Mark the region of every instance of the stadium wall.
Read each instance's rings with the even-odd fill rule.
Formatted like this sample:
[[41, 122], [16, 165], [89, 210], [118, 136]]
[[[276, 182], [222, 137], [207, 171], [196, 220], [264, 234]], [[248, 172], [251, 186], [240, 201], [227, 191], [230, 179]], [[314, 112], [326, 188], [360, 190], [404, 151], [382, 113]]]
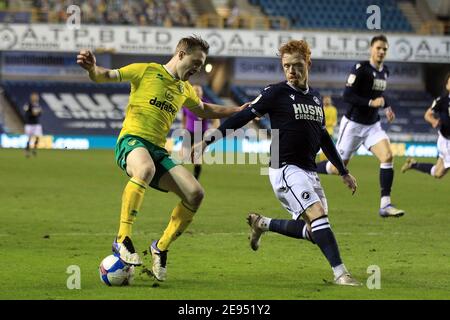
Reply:
[[[79, 150], [102, 149], [114, 149], [117, 138], [116, 136], [75, 136], [45, 135], [39, 140], [38, 149], [56, 149]], [[266, 139], [260, 140], [226, 138], [223, 142], [219, 142], [212, 145], [205, 152], [209, 154], [226, 153], [243, 154], [247, 153], [263, 155], [267, 158], [270, 148], [271, 141]], [[400, 142], [391, 144], [394, 156], [427, 157], [437, 157], [438, 155], [436, 144], [428, 143], [404, 142]], [[29, 138], [25, 135], [18, 135], [0, 134], [0, 148], [13, 148], [24, 149]], [[175, 160], [181, 159], [182, 140], [179, 136], [175, 138], [168, 138], [166, 147]], [[357, 151], [356, 155], [364, 156], [371, 155], [370, 151], [363, 147]], [[214, 163], [227, 163], [225, 159], [219, 162], [220, 158]]]
[[[6, 24], [0, 27], [0, 33], [2, 37], [0, 44], [0, 50], [13, 51], [33, 51], [76, 52], [81, 49], [86, 49], [123, 54], [172, 55], [179, 39], [194, 33], [210, 42], [210, 56], [237, 57], [275, 57], [279, 45], [291, 39], [304, 39], [311, 43], [314, 59], [358, 60], [367, 58], [373, 32], [361, 33], [313, 31], [275, 31], [216, 29], [200, 29], [178, 28], [120, 26], [82, 25], [77, 29], [69, 28], [64, 25], [52, 24]], [[407, 62], [446, 63], [450, 60], [450, 38], [442, 36], [433, 36], [387, 33], [391, 45], [390, 56], [391, 61]]]

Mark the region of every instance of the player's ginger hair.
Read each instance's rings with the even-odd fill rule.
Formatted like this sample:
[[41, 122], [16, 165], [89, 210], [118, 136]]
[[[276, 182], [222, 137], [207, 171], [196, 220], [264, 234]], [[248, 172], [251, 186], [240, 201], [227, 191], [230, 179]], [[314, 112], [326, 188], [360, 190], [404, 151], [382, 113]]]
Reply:
[[305, 61], [308, 65], [311, 65], [311, 52], [310, 47], [306, 41], [304, 40], [291, 40], [279, 47], [279, 56], [283, 58], [283, 55], [287, 53], [288, 54], [299, 53], [304, 57]]

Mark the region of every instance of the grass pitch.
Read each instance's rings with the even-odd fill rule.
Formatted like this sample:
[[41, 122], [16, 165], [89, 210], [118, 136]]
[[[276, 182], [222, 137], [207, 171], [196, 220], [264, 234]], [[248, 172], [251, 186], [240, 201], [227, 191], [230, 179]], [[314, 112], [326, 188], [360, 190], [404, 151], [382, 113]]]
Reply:
[[[450, 177], [439, 180], [414, 171], [402, 175], [399, 169], [405, 159], [397, 158], [395, 164], [396, 172], [392, 197], [395, 204], [407, 211], [403, 218], [382, 219], [378, 216], [379, 192], [377, 159], [370, 157], [353, 158], [349, 168], [358, 180], [359, 189], [353, 197], [337, 176], [320, 176], [330, 205], [330, 220], [338, 241], [344, 262], [357, 279], [365, 284], [370, 275], [366, 269], [373, 264], [381, 269], [381, 289], [339, 287], [331, 284], [332, 274], [329, 266], [317, 247], [307, 242], [269, 233], [263, 236], [261, 249], [256, 253], [250, 249], [247, 238], [249, 229], [245, 221], [247, 211], [254, 210], [276, 218], [290, 218], [273, 194], [267, 176], [260, 176], [260, 165], [205, 165], [200, 180], [206, 191], [205, 200], [190, 228], [171, 246], [168, 258], [168, 280], [158, 286], [137, 268], [134, 284], [128, 287], [107, 287], [99, 281], [98, 268], [100, 261], [110, 253], [111, 243], [118, 228], [121, 194], [128, 177], [115, 165], [112, 151], [40, 151], [36, 158], [26, 159], [22, 151], [1, 149], [0, 154], [0, 253], [3, 263], [0, 299], [263, 299], [289, 300], [308, 299], [449, 299], [450, 219]], [[134, 225], [133, 239], [139, 252], [146, 250], [152, 239], [158, 238], [168, 222], [170, 212], [177, 202], [176, 196], [148, 189], [142, 209]], [[72, 265], [80, 266], [81, 274], [81, 290], [67, 289], [67, 268]], [[148, 254], [145, 258], [145, 266], [150, 267]]]

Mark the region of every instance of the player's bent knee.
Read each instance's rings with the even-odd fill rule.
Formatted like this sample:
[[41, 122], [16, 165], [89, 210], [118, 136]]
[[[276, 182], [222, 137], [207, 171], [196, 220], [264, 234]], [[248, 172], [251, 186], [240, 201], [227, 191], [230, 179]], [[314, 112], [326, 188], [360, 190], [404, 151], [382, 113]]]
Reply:
[[393, 156], [392, 152], [389, 151], [385, 153], [380, 157], [380, 162], [383, 163], [392, 163], [393, 161]]
[[151, 165], [145, 165], [133, 170], [132, 175], [134, 177], [136, 177], [146, 182], [146, 183], [150, 183], [154, 176], [156, 171], [155, 167]]
[[192, 206], [197, 207], [200, 205], [204, 197], [205, 193], [202, 187], [198, 187], [193, 190], [189, 192], [186, 196], [186, 202]]
[[311, 222], [322, 217], [327, 216], [327, 214], [320, 202], [317, 202], [315, 203], [305, 210], [304, 214], [309, 222]]
[[389, 163], [392, 163], [393, 161], [393, 155], [392, 153], [388, 153], [386, 156], [386, 160], [385, 161]]

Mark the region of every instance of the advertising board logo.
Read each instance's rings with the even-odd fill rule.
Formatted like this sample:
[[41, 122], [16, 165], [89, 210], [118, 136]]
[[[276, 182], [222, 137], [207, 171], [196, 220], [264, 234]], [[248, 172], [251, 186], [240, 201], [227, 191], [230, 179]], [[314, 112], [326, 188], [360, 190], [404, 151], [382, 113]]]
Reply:
[[16, 45], [17, 41], [17, 36], [14, 30], [10, 28], [6, 27], [0, 29], [0, 50], [10, 49]]
[[412, 57], [413, 53], [413, 49], [411, 44], [405, 39], [401, 39], [397, 41], [396, 41], [394, 45], [394, 49], [396, 53], [401, 60], [406, 61], [410, 59]]
[[225, 42], [221, 35], [218, 33], [213, 33], [207, 34], [206, 39], [207, 41], [210, 46], [210, 54], [214, 55], [216, 54], [220, 54], [225, 48]]

